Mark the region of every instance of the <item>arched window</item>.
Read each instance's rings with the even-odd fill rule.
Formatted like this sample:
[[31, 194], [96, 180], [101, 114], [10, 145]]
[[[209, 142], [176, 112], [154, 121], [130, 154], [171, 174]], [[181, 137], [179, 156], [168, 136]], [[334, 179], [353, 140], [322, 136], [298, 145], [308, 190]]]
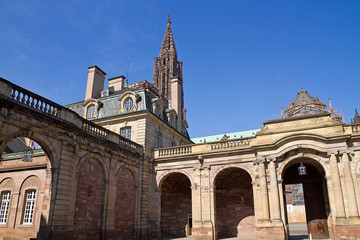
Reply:
[[5, 224], [7, 220], [8, 212], [10, 203], [10, 199], [11, 193], [10, 191], [5, 191], [1, 192], [1, 197], [0, 214], [0, 224]]
[[134, 102], [132, 98], [133, 97], [129, 97], [125, 99], [124, 103], [124, 107], [125, 111], [129, 111], [133, 108]]
[[25, 191], [25, 200], [24, 209], [23, 220], [23, 224], [32, 224], [34, 214], [35, 204], [36, 194], [36, 190], [32, 189]]
[[87, 119], [90, 119], [95, 118], [95, 106], [94, 104], [90, 104], [92, 105], [88, 106], [87, 111]]

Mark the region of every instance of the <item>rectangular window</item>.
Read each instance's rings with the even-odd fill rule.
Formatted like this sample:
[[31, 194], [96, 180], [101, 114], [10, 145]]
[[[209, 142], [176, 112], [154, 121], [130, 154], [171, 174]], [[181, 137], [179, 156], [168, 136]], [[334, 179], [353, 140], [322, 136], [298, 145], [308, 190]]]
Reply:
[[7, 220], [8, 213], [10, 201], [11, 192], [9, 191], [3, 191], [1, 195], [1, 199], [0, 216], [0, 224], [5, 224]]
[[32, 224], [34, 212], [35, 205], [36, 191], [37, 190], [27, 190], [25, 196], [25, 202], [24, 213], [23, 224]]
[[156, 137], [156, 143], [155, 148], [162, 148], [162, 134], [157, 134]]
[[120, 135], [130, 140], [131, 140], [131, 127], [123, 127], [125, 128], [121, 128], [120, 133]]

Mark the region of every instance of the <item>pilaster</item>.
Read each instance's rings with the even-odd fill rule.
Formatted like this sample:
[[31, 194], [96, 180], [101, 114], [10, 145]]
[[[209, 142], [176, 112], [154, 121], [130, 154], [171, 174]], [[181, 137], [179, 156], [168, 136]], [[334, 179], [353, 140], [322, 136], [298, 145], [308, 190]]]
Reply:
[[344, 151], [346, 152], [342, 152], [342, 160], [344, 173], [345, 189], [347, 197], [348, 202], [348, 206], [350, 222], [359, 223], [360, 223], [360, 220], [356, 198], [355, 190], [351, 172], [351, 169], [349, 155], [352, 154], [350, 151]]
[[336, 210], [336, 220], [337, 222], [346, 220], [345, 210], [341, 185], [340, 177], [339, 172], [338, 165], [336, 157], [335, 152], [332, 152], [328, 153], [330, 165], [331, 176], [334, 193]]
[[192, 212], [193, 222], [192, 235], [192, 239], [213, 239], [214, 234], [213, 228], [213, 224], [211, 218], [212, 214], [211, 209], [213, 209], [211, 205], [212, 201], [211, 195], [210, 176], [210, 167], [204, 167], [202, 163], [203, 163], [203, 156], [200, 155], [198, 158], [201, 166], [194, 168], [194, 185], [192, 188]]
[[270, 195], [270, 206], [271, 206], [270, 210], [271, 216], [271, 220], [273, 223], [277, 222], [281, 224], [282, 223], [280, 213], [280, 203], [278, 186], [277, 181], [277, 176], [275, 162], [276, 159], [270, 159], [269, 164], [270, 185], [271, 190]]

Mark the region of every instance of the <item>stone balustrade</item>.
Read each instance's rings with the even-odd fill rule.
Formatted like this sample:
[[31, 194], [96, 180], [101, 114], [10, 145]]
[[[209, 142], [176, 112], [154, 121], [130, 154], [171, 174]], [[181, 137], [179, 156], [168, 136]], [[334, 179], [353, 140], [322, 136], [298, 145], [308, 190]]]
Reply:
[[0, 98], [4, 98], [13, 102], [41, 113], [59, 120], [64, 121], [71, 125], [75, 126], [81, 129], [87, 133], [97, 138], [114, 142], [121, 147], [126, 149], [131, 152], [143, 155], [143, 147], [123, 137], [88, 120], [81, 117], [75, 112], [60, 105], [12, 83], [0, 77]]
[[250, 139], [236, 139], [232, 140], [222, 141], [211, 143], [211, 150], [218, 150], [236, 148], [245, 146], [250, 144]]
[[201, 144], [187, 145], [172, 147], [156, 149], [154, 151], [154, 155], [155, 159], [160, 158], [165, 158], [174, 156], [178, 156], [196, 154], [197, 154], [222, 151], [234, 149], [239, 149], [246, 148], [250, 147], [250, 141], [255, 137], [251, 137], [247, 138], [241, 138], [228, 140], [224, 140], [215, 142], [203, 143]]
[[360, 124], [351, 124], [352, 132], [355, 133], [360, 133]]

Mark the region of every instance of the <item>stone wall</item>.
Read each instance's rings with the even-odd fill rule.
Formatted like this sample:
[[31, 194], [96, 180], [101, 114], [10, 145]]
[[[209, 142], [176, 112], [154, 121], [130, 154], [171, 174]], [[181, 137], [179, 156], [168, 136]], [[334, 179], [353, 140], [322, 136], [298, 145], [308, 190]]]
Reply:
[[103, 225], [104, 200], [105, 189], [104, 182], [105, 178], [104, 174], [104, 170], [101, 164], [95, 159], [86, 159], [80, 163], [78, 169], [76, 195], [74, 217], [74, 226], [72, 234], [72, 238], [79, 239], [83, 238], [90, 239], [100, 239], [102, 232], [101, 226]]

